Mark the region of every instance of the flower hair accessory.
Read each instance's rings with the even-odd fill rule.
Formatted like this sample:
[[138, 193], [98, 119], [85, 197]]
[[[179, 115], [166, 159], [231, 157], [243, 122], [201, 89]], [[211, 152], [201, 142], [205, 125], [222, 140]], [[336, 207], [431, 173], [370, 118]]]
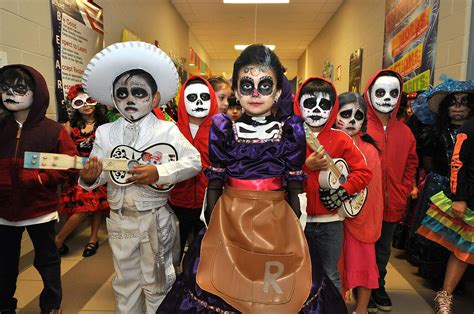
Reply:
[[69, 89], [69, 90], [66, 98], [71, 101], [75, 98], [77, 97], [78, 91], [80, 88], [81, 90], [83, 89], [82, 84], [77, 84], [73, 86]]

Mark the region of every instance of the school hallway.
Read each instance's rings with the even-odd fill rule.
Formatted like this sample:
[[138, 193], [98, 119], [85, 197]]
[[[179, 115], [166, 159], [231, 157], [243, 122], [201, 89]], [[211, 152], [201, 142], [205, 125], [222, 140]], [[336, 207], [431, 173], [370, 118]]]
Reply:
[[[82, 257], [82, 252], [88, 239], [88, 228], [83, 224], [76, 234], [66, 242], [70, 249], [69, 253], [63, 257], [61, 266], [63, 295], [62, 309], [64, 314], [75, 313], [115, 313], [115, 304], [111, 283], [114, 273], [111, 252], [108, 242], [104, 224], [102, 224], [99, 234], [100, 245], [96, 255], [86, 258]], [[392, 299], [394, 309], [390, 312], [379, 311], [379, 313], [392, 313], [429, 314], [434, 313], [432, 309], [432, 301], [436, 293], [429, 288], [427, 281], [416, 274], [417, 268], [409, 264], [406, 260], [402, 258], [403, 252], [393, 248], [387, 276], [387, 290]], [[26, 231], [23, 236], [20, 264], [20, 274], [18, 279], [16, 295], [18, 302], [18, 308], [17, 313], [39, 313], [39, 297], [42, 287], [42, 282], [40, 276], [32, 264], [34, 255], [31, 242]], [[455, 303], [454, 314], [474, 314], [474, 290], [472, 286], [467, 286], [465, 290], [470, 291], [463, 295], [455, 295]], [[348, 309], [352, 311], [352, 304], [348, 304]]]

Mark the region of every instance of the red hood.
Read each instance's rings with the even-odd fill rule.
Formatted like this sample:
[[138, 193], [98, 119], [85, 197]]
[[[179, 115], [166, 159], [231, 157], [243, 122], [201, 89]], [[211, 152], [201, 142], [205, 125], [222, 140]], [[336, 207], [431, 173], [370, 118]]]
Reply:
[[400, 83], [400, 96], [398, 100], [397, 104], [395, 108], [392, 112], [390, 118], [389, 123], [394, 120], [396, 120], [397, 113], [399, 109], [402, 97], [401, 96], [403, 89], [403, 80], [400, 74], [392, 70], [388, 69], [382, 69], [374, 74], [368, 82], [365, 89], [364, 96], [365, 100], [368, 105], [368, 112], [367, 116], [369, 120], [377, 121], [380, 125], [382, 123], [376, 113], [370, 98], [370, 89], [373, 84], [378, 77], [384, 75], [382, 74], [390, 73], [396, 76]]
[[[31, 67], [26, 65], [20, 64], [14, 64], [5, 66], [0, 69], [0, 73], [1, 73], [8, 69], [13, 67], [20, 68], [29, 74], [35, 84], [34, 99], [32, 104], [27, 118], [23, 126], [30, 126], [40, 121], [45, 117], [47, 109], [49, 105], [49, 94], [46, 82], [43, 76], [38, 71]], [[0, 97], [0, 103], [3, 107], [3, 104]]]
[[[194, 75], [189, 78], [183, 84], [180, 90], [179, 102], [178, 107], [178, 120], [177, 124], [179, 128], [185, 137], [186, 137], [192, 144], [193, 140], [189, 126], [189, 116], [186, 110], [185, 103], [184, 91], [187, 86], [188, 82], [192, 80], [197, 78], [202, 80], [204, 84], [208, 86], [210, 94], [210, 98], [211, 102], [210, 111], [208, 115], [200, 125], [198, 133], [197, 132], [196, 136], [203, 134], [200, 131], [207, 128], [208, 129], [212, 124], [211, 117], [218, 113], [218, 108], [217, 99], [214, 91], [212, 87], [208, 81], [202, 77], [197, 75]], [[206, 135], [207, 137], [209, 132], [207, 132]]]
[[327, 130], [331, 129], [335, 122], [337, 117], [338, 109], [338, 105], [337, 92], [333, 83], [330, 81], [324, 78], [316, 76], [309, 78], [305, 80], [298, 90], [294, 100], [294, 106], [293, 104], [294, 114], [303, 117], [302, 113], [301, 113], [299, 100], [300, 96], [300, 93], [303, 87], [308, 83], [313, 80], [319, 80], [324, 81], [330, 84], [336, 96], [335, 102], [330, 114], [328, 120], [321, 130], [320, 133], [326, 132]]

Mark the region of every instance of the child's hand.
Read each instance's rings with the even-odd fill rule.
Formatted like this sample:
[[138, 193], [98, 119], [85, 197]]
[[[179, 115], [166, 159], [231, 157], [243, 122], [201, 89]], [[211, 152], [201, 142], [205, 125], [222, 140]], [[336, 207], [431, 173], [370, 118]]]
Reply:
[[452, 204], [452, 210], [454, 215], [458, 218], [462, 219], [464, 215], [467, 208], [467, 203], [464, 201], [453, 201]]
[[314, 152], [307, 158], [305, 163], [307, 167], [311, 169], [312, 170], [327, 170], [329, 165], [326, 157], [324, 157], [324, 153], [323, 150], [322, 150], [318, 152]]
[[84, 167], [80, 172], [80, 176], [85, 183], [90, 184], [94, 183], [101, 173], [102, 171], [102, 162], [96, 157], [91, 157], [86, 163]]
[[139, 184], [147, 185], [155, 183], [159, 178], [159, 175], [156, 167], [152, 165], [136, 165], [132, 169], [128, 171], [128, 173], [134, 175], [128, 179], [127, 178], [127, 182], [131, 182]]
[[410, 193], [411, 198], [413, 199], [417, 199], [419, 194], [419, 190], [415, 185]]

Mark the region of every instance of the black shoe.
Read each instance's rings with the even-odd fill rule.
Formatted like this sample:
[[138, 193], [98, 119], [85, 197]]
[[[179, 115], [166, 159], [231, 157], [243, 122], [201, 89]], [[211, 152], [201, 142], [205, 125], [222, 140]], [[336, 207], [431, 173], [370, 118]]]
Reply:
[[99, 244], [98, 242], [92, 243], [94, 242], [89, 242], [86, 246], [83, 252], [83, 257], [89, 257], [95, 255], [97, 252], [98, 246], [99, 248]]
[[373, 297], [370, 297], [369, 302], [367, 308], [367, 312], [370, 313], [377, 313], [378, 311], [377, 305], [374, 300]]
[[390, 298], [386, 292], [384, 287], [383, 287], [376, 289], [372, 290], [372, 296], [376, 304], [378, 309], [385, 311], [391, 311], [392, 307], [392, 303]]
[[60, 256], [64, 256], [64, 255], [68, 254], [69, 250], [68, 246], [64, 244], [62, 244], [62, 245], [58, 250], [58, 252]]

